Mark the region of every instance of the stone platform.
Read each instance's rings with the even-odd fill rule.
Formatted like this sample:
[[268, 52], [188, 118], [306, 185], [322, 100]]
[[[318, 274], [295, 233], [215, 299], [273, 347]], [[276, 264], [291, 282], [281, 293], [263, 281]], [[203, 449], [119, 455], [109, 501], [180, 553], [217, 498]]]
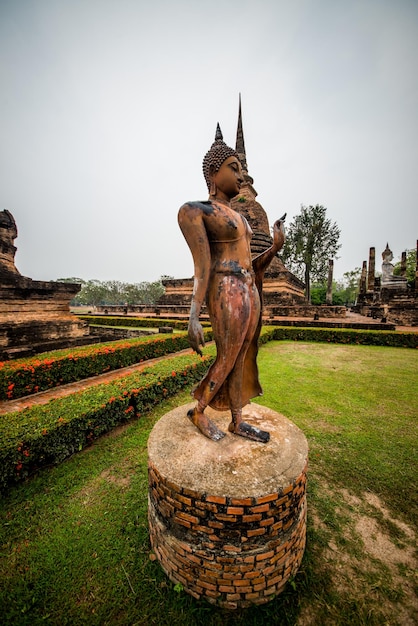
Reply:
[[[193, 403], [175, 409], [161, 418], [152, 431], [148, 443], [149, 467], [149, 521], [151, 545], [164, 570], [173, 582], [182, 584], [185, 590], [197, 599], [203, 598], [224, 608], [235, 609], [268, 602], [280, 593], [289, 579], [296, 574], [303, 556], [306, 538], [306, 479], [308, 447], [304, 433], [285, 417], [270, 409], [251, 403], [244, 410], [244, 420], [271, 433], [270, 441], [265, 445], [229, 433], [217, 443], [205, 438], [186, 417], [187, 411]], [[230, 417], [230, 412], [217, 412], [207, 409], [208, 414], [226, 433]]]
[[18, 275], [0, 278], [0, 360], [29, 356], [42, 352], [91, 343], [88, 324], [70, 313], [69, 305], [71, 298], [79, 292], [80, 284], [38, 281]]

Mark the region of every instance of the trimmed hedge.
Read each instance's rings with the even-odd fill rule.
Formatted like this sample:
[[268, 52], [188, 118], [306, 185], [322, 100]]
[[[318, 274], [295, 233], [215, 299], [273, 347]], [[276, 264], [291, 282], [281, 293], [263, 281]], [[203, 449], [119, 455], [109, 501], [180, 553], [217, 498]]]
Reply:
[[[112, 326], [154, 328], [158, 328], [162, 326], [170, 326], [177, 330], [188, 330], [188, 320], [173, 320], [162, 318], [138, 318], [130, 316], [123, 317], [119, 316], [97, 316], [80, 314], [77, 317], [86, 321], [91, 325]], [[211, 323], [203, 320], [201, 324], [203, 328], [209, 328]]]
[[418, 333], [413, 332], [362, 330], [338, 328], [323, 328], [280, 326], [276, 326], [272, 337], [276, 340], [291, 340], [300, 341], [368, 345], [409, 348], [418, 348]]
[[[215, 346], [209, 346], [203, 359], [194, 354], [168, 357], [151, 368], [125, 376], [113, 382], [102, 384], [64, 398], [53, 400], [47, 404], [7, 414], [0, 419], [0, 489], [4, 490], [44, 466], [60, 462], [118, 424], [134, 417], [139, 417], [150, 410], [164, 398], [174, 394], [201, 378], [214, 358]], [[269, 326], [261, 328], [260, 345], [272, 340], [288, 340], [311, 341], [418, 348], [418, 334], [386, 331], [362, 331], [350, 329], [323, 329]], [[166, 340], [160, 339], [144, 343], [148, 350], [159, 349]], [[100, 347], [108, 355], [112, 355], [107, 344]]]
[[[101, 374], [105, 372], [122, 368], [153, 358], [164, 356], [190, 347], [186, 333], [172, 335], [161, 335], [150, 337], [144, 337], [87, 346], [61, 351], [45, 353], [40, 356], [0, 363], [0, 400], [7, 400], [14, 399]], [[205, 331], [205, 338], [208, 342], [212, 336], [211, 332]]]
[[[0, 363], [0, 400], [10, 400], [42, 391], [61, 385], [132, 365], [148, 359], [163, 356], [190, 347], [186, 333], [175, 335], [137, 338], [100, 344], [61, 351], [45, 353], [41, 356]], [[408, 332], [363, 330], [281, 326], [264, 326], [261, 333], [260, 344], [273, 339], [278, 340], [315, 341], [348, 344], [418, 348], [418, 333]], [[205, 329], [205, 338], [208, 342], [212, 337], [211, 331]]]
[[95, 439], [115, 426], [136, 417], [140, 417], [149, 411], [164, 398], [171, 396], [200, 379], [214, 358], [215, 347], [211, 346], [203, 358], [193, 354], [171, 357], [139, 373], [131, 374], [116, 381], [96, 386], [64, 398], [53, 400], [46, 405], [33, 407], [20, 411], [8, 414], [2, 418], [0, 430], [0, 489], [4, 490], [41, 468], [51, 464], [56, 464], [90, 444]]

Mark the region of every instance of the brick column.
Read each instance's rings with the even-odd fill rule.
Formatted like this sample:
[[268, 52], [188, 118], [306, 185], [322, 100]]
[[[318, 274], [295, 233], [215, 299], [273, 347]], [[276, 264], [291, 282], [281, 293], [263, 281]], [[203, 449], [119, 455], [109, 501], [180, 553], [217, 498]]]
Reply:
[[361, 276], [360, 281], [359, 293], [361, 294], [365, 294], [366, 292], [366, 286], [367, 266], [367, 262], [363, 261]]
[[368, 271], [367, 290], [369, 291], [373, 291], [374, 289], [375, 273], [375, 247], [371, 247], [369, 251], [369, 264]]
[[327, 287], [326, 300], [326, 304], [328, 305], [332, 305], [332, 292], [333, 270], [333, 264], [334, 264], [333, 260], [329, 260], [328, 277]]
[[[164, 416], [153, 429], [148, 443], [149, 461], [149, 521], [151, 545], [166, 574], [173, 582], [182, 584], [186, 592], [198, 599], [203, 598], [224, 608], [235, 609], [268, 602], [282, 592], [288, 579], [296, 574], [303, 556], [306, 538], [306, 476], [308, 447], [303, 433], [286, 418], [267, 408], [252, 404], [247, 407], [247, 421], [270, 431], [271, 437], [269, 444], [253, 442], [229, 433], [222, 440], [215, 442], [205, 439], [185, 417], [192, 404], [177, 409]], [[211, 416], [224, 431], [230, 419], [229, 414], [212, 412]]]

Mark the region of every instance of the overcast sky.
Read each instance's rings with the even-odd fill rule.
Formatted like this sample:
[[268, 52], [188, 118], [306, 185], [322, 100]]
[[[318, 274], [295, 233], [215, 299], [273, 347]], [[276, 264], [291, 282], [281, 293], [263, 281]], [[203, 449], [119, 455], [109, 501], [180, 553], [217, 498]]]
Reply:
[[368, 259], [370, 245], [376, 247], [376, 270], [380, 270], [381, 254], [388, 241], [396, 261], [404, 249], [415, 248], [418, 235], [418, 0], [0, 0], [0, 209], [10, 209], [18, 226], [16, 265], [23, 275], [41, 281], [66, 277], [131, 282], [152, 281], [165, 274], [180, 278], [194, 274], [191, 254], [177, 224], [177, 210], [186, 201], [208, 198], [201, 168], [202, 158], [214, 139], [216, 123], [220, 123], [226, 143], [235, 147], [239, 92], [242, 96], [243, 123], [249, 173], [271, 224], [286, 211], [288, 224], [304, 205], [321, 204], [327, 207], [327, 215], [340, 226], [342, 247], [335, 265], [336, 279]]

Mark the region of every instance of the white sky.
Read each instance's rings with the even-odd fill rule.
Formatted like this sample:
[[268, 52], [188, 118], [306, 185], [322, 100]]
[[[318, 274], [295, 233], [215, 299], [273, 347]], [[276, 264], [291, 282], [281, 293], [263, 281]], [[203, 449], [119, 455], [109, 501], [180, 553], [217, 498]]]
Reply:
[[235, 146], [239, 91], [242, 95], [244, 133], [249, 171], [271, 224], [286, 211], [288, 224], [303, 205], [322, 204], [342, 231], [340, 257], [335, 264], [336, 279], [368, 260], [369, 246], [376, 246], [377, 271], [387, 240], [397, 260], [404, 249], [415, 248], [418, 235], [418, 1], [409, 0], [0, 0], [0, 210], [9, 209], [16, 219], [18, 230], [16, 264], [22, 274], [37, 280], [52, 280], [62, 277], [136, 282], [157, 280], [163, 273], [179, 278], [193, 275], [191, 254], [177, 224], [177, 209], [188, 200], [206, 199], [207, 191], [201, 170], [202, 157], [214, 140], [216, 122], [220, 123], [226, 143]]

